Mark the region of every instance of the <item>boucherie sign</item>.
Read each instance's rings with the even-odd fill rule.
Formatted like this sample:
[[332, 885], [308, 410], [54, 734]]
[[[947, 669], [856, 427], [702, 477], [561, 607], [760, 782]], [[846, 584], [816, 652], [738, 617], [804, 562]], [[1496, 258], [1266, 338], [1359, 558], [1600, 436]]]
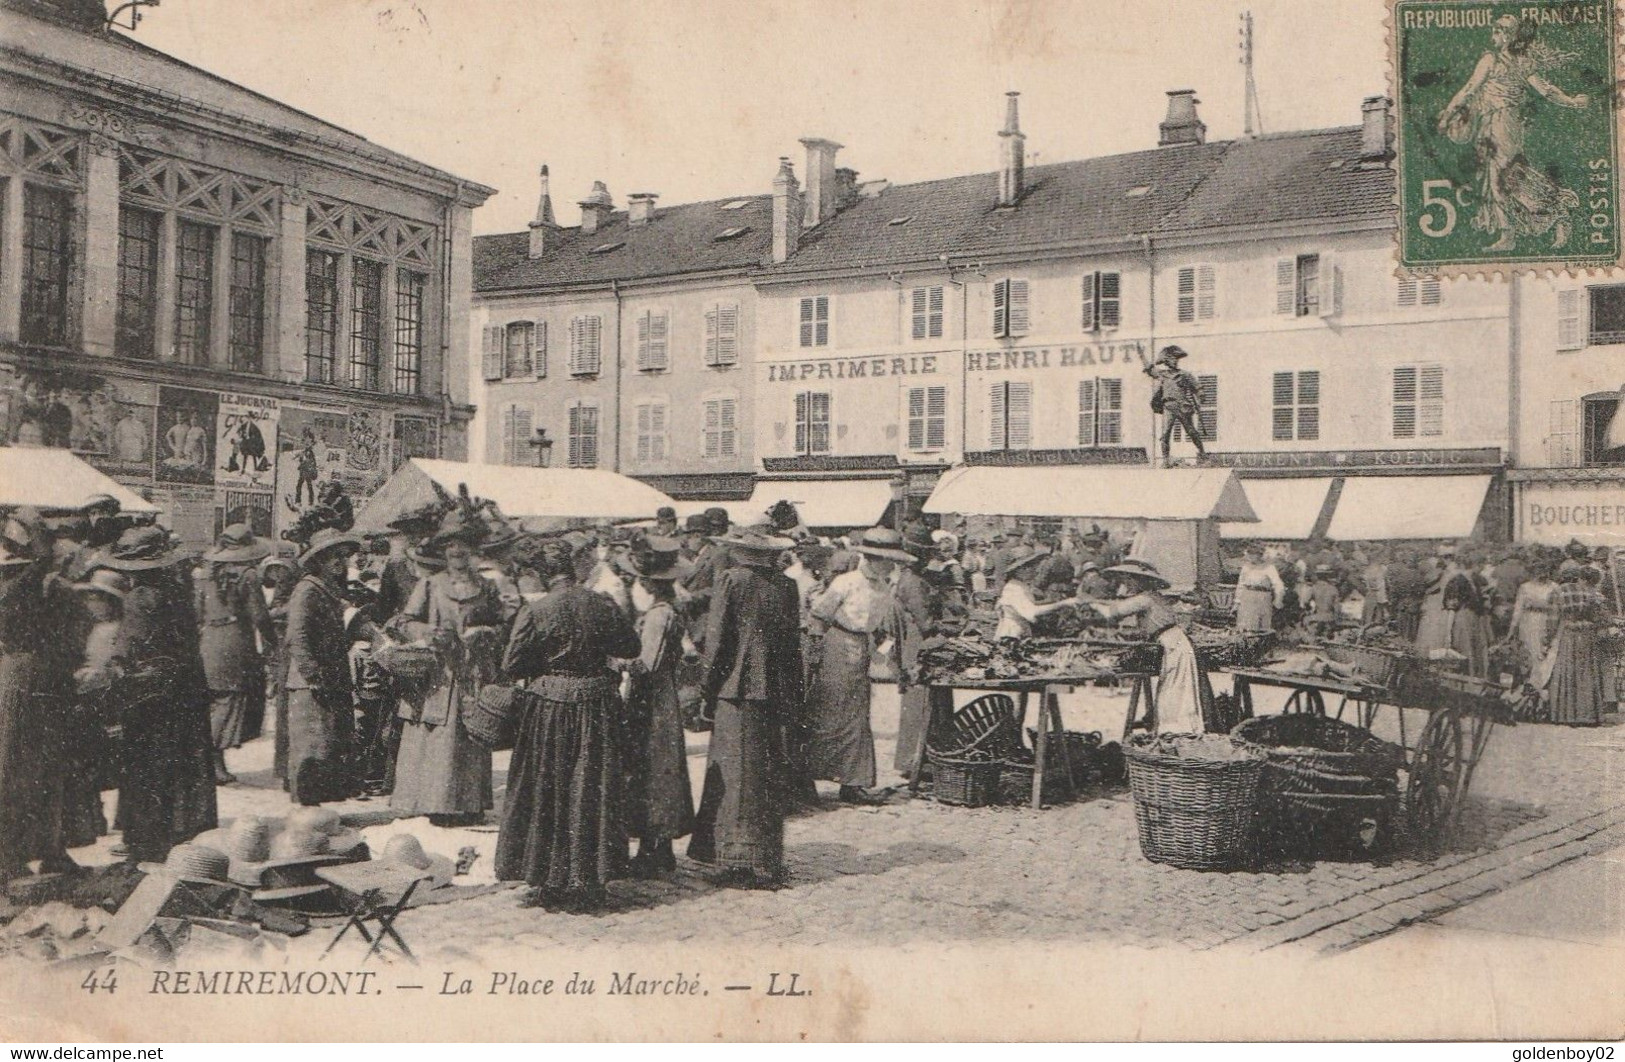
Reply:
[[1529, 483], [1522, 491], [1519, 506], [1520, 538], [1525, 541], [1557, 545], [1576, 539], [1591, 544], [1608, 542], [1625, 543], [1625, 491], [1616, 487], [1594, 488], [1543, 488]]

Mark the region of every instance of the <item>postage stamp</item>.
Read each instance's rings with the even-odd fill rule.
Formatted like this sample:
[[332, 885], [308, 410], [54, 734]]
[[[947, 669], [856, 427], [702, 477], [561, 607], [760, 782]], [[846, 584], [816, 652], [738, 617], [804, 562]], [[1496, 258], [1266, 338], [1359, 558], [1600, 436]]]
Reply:
[[1399, 265], [1412, 272], [1436, 273], [1599, 268], [1620, 264], [1621, 250], [1616, 15], [1613, 0], [1513, 0], [1489, 3], [1448, 0], [1394, 0], [1391, 10], [1397, 119]]

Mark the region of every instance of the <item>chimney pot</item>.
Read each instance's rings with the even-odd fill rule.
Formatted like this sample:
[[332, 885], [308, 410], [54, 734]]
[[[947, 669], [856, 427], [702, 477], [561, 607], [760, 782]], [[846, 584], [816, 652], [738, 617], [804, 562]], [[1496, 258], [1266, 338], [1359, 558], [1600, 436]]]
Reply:
[[1197, 107], [1199, 102], [1194, 89], [1168, 90], [1168, 107], [1166, 119], [1159, 125], [1159, 146], [1191, 144], [1201, 144], [1205, 142], [1206, 125], [1198, 118]]
[[636, 193], [628, 196], [628, 216], [629, 224], [634, 227], [641, 227], [647, 224], [652, 219], [656, 201], [658, 197], [656, 193]]
[[1024, 192], [1025, 136], [1020, 130], [1018, 108], [1019, 92], [1011, 91], [1006, 93], [1006, 113], [1004, 126], [1000, 131], [999, 205], [1005, 207], [1016, 206]]
[[595, 181], [591, 191], [587, 198], [579, 202], [581, 210], [581, 231], [585, 234], [595, 233], [608, 219], [613, 210], [613, 200], [603, 181]]
[[804, 138], [800, 141], [807, 153], [805, 176], [806, 204], [804, 225], [810, 228], [833, 216], [837, 208], [837, 185], [835, 161], [836, 154], [844, 145], [822, 138]]
[[1362, 167], [1372, 168], [1383, 166], [1394, 157], [1393, 146], [1392, 100], [1380, 95], [1365, 98], [1362, 104], [1362, 130], [1360, 160]]
[[795, 251], [801, 234], [803, 205], [798, 184], [789, 157], [780, 157], [779, 168], [772, 182], [772, 253], [774, 263], [782, 263], [788, 260]]

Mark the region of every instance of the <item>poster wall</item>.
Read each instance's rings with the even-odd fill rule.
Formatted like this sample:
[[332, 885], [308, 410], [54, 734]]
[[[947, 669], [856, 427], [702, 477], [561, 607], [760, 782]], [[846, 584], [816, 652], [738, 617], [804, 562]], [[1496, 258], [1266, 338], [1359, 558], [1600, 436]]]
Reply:
[[11, 366], [0, 366], [0, 442], [16, 445], [50, 446], [71, 449], [105, 472], [117, 476], [151, 477], [156, 391], [151, 384], [109, 379], [94, 373], [58, 371], [20, 371]]
[[223, 393], [219, 395], [215, 448], [216, 459], [214, 475], [216, 485], [241, 489], [271, 490], [274, 485], [275, 463], [280, 403], [275, 398], [234, 393]]
[[155, 479], [160, 483], [213, 485], [220, 397], [217, 393], [160, 386], [156, 430], [156, 456]]

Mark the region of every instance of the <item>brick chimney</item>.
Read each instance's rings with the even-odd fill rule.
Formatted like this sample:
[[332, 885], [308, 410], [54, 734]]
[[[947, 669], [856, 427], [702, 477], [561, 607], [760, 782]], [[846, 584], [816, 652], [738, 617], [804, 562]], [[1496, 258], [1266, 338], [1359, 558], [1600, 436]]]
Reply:
[[836, 189], [835, 202], [835, 209], [837, 213], [844, 210], [856, 202], [859, 197], [858, 184], [858, 171], [845, 167], [836, 168], [835, 185]]
[[1018, 103], [1019, 92], [1011, 91], [1006, 93], [1006, 110], [1005, 125], [1000, 131], [999, 206], [1009, 207], [1017, 204], [1024, 191], [1025, 137], [1019, 127]]
[[773, 259], [774, 263], [785, 263], [794, 252], [799, 241], [802, 228], [802, 202], [799, 192], [799, 185], [789, 157], [780, 157], [779, 169], [772, 182], [772, 227]]
[[530, 234], [529, 239], [528, 258], [535, 259], [542, 257], [547, 248], [548, 235], [557, 229], [549, 192], [549, 168], [545, 164], [539, 169], [540, 191], [535, 216], [529, 224]]
[[1393, 125], [1391, 100], [1384, 96], [1366, 97], [1362, 104], [1362, 129], [1360, 163], [1363, 168], [1375, 168], [1385, 166], [1394, 157], [1393, 146]]
[[628, 196], [628, 215], [629, 225], [633, 227], [641, 227], [647, 224], [653, 216], [656, 201], [658, 197], [657, 193], [635, 193]]
[[1168, 101], [1167, 117], [1159, 126], [1159, 146], [1191, 144], [1201, 144], [1205, 142], [1206, 126], [1198, 117], [1196, 108], [1199, 102], [1193, 89], [1167, 91]]
[[613, 210], [613, 200], [603, 181], [595, 181], [589, 196], [578, 204], [581, 209], [581, 231], [585, 234], [595, 233], [608, 219]]
[[804, 138], [799, 141], [806, 148], [806, 205], [803, 222], [806, 228], [811, 228], [835, 215], [837, 200], [837, 183], [835, 157], [842, 145], [826, 139]]

